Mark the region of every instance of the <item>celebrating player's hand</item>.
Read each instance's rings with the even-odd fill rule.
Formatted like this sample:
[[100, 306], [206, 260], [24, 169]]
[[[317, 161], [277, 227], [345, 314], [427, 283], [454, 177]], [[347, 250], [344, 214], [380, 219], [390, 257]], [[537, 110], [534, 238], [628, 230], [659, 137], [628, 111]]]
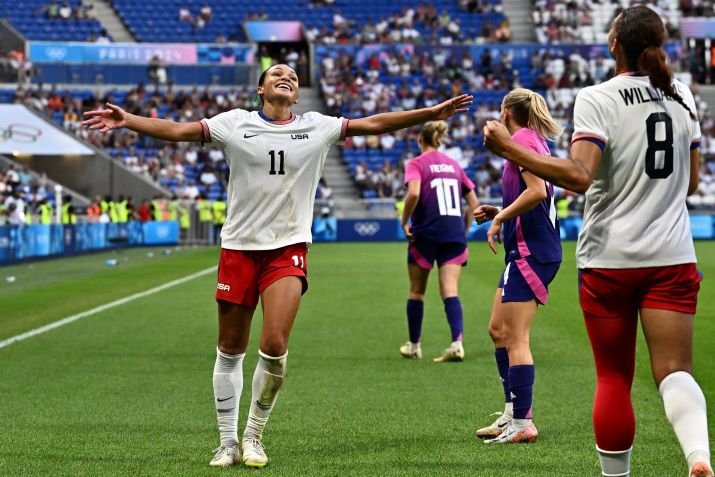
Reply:
[[490, 205], [481, 205], [473, 211], [473, 216], [477, 224], [482, 224], [488, 221], [493, 219], [498, 213], [500, 209], [497, 207]]
[[511, 135], [504, 124], [495, 120], [487, 122], [483, 129], [484, 137], [484, 145], [491, 151], [498, 155], [502, 156], [508, 145], [512, 142]]
[[494, 217], [492, 220], [492, 223], [487, 233], [487, 238], [489, 246], [496, 255], [498, 252], [495, 243], [495, 238], [498, 243], [502, 244], [502, 223], [498, 218]]
[[440, 104], [433, 107], [434, 111], [436, 115], [434, 119], [437, 120], [445, 120], [457, 114], [468, 111], [468, 106], [472, 105], [473, 96], [466, 94], [464, 94], [445, 101]]
[[92, 130], [98, 130], [102, 133], [105, 133], [111, 130], [121, 128], [126, 125], [126, 112], [120, 107], [110, 103], [106, 103], [107, 109], [84, 112], [84, 116], [89, 118], [82, 122], [82, 126], [87, 126]]

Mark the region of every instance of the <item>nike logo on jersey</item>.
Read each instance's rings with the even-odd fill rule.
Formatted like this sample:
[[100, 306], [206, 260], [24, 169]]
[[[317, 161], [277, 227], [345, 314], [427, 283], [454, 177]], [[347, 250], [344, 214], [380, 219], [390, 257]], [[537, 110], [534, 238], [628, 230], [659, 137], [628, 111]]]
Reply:
[[250, 138], [260, 135], [258, 134], [252, 134], [250, 135], [246, 133], [244, 134], [244, 138]]
[[233, 398], [235, 396], [231, 396], [229, 397], [221, 399], [223, 398], [217, 398], [216, 401], [219, 402], [223, 402]]

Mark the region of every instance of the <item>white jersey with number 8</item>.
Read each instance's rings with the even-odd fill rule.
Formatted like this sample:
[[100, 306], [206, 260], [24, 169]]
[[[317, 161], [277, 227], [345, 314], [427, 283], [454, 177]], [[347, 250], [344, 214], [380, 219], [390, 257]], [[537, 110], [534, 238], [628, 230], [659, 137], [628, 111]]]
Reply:
[[[681, 105], [653, 87], [647, 76], [620, 75], [602, 84], [582, 89], [577, 96], [574, 111], [574, 132], [572, 141], [591, 140], [604, 151], [594, 180], [587, 192], [583, 226], [577, 246], [578, 268], [637, 268], [692, 263], [696, 261], [686, 201], [690, 175], [690, 150], [700, 146], [700, 126]], [[684, 84], [676, 80], [674, 86], [692, 111], [696, 111], [693, 95]]]
[[311, 243], [311, 230], [315, 193], [330, 146], [344, 138], [347, 120], [312, 112], [301, 115], [293, 115], [291, 119], [283, 122], [272, 122], [265, 119], [257, 112], [234, 109], [203, 121], [205, 138], [224, 149], [230, 170], [227, 191], [228, 215], [221, 234], [223, 248], [238, 250], [270, 250], [301, 242]]

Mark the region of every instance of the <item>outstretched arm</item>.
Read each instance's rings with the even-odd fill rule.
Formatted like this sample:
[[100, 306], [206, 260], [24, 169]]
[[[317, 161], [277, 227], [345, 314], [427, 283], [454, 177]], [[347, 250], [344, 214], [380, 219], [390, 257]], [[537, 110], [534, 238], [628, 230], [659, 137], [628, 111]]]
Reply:
[[199, 122], [185, 123], [179, 123], [168, 120], [143, 117], [128, 113], [118, 106], [106, 102], [107, 109], [84, 112], [85, 119], [82, 124], [90, 129], [105, 133], [115, 129], [126, 127], [138, 133], [169, 141], [192, 141], [197, 142], [203, 140], [203, 128]]
[[602, 152], [598, 146], [590, 141], [580, 140], [572, 144], [569, 157], [565, 160], [548, 156], [542, 156], [515, 143], [504, 125], [497, 121], [489, 121], [484, 128], [485, 145], [493, 152], [523, 167], [533, 174], [561, 187], [580, 193], [585, 193], [592, 183], [600, 163]]
[[378, 135], [409, 127], [429, 121], [447, 119], [453, 115], [467, 111], [468, 106], [472, 104], [473, 96], [465, 94], [453, 98], [433, 107], [407, 111], [382, 113], [349, 121], [345, 136]]

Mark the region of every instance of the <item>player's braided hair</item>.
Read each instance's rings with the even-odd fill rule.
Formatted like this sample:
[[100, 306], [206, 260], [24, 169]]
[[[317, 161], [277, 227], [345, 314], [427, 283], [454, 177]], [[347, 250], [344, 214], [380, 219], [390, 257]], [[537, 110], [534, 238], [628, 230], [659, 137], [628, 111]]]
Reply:
[[683, 98], [673, 85], [671, 69], [666, 62], [666, 54], [662, 47], [666, 37], [665, 27], [659, 15], [650, 8], [643, 6], [635, 6], [624, 10], [617, 18], [614, 25], [616, 38], [623, 49], [629, 69], [636, 70], [647, 74], [652, 85], [677, 102], [685, 108], [693, 120], [697, 120], [697, 116], [684, 101]]
[[432, 121], [425, 123], [420, 133], [423, 145], [439, 148], [443, 139], [448, 134], [448, 124], [444, 121]]
[[537, 132], [545, 139], [553, 140], [561, 135], [562, 129], [551, 116], [545, 100], [541, 95], [528, 89], [522, 88], [516, 88], [506, 95], [503, 101], [504, 107], [510, 110], [514, 121], [520, 126], [529, 128]]

